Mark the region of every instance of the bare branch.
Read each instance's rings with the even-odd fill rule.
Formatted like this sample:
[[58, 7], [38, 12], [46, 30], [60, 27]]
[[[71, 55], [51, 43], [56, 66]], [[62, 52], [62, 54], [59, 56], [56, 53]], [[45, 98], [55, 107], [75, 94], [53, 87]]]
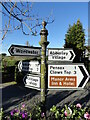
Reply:
[[12, 16], [17, 19], [17, 20], [21, 22], [23, 20], [21, 19], [20, 19], [14, 15], [8, 10], [2, 2], [0, 2], [0, 3], [5, 9], [10, 15], [11, 13], [11, 16]]
[[8, 17], [10, 16], [5, 13], [6, 12], [1, 11], [0, 11], [3, 15]]
[[[11, 16], [11, 12], [12, 12], [16, 4], [16, 2], [12, 8], [11, 7], [10, 14], [8, 26], [7, 28], [9, 28]], [[2, 40], [3, 40], [8, 31], [8, 29], [7, 29], [4, 34]]]
[[24, 35], [29, 35], [29, 33], [26, 33], [23, 28], [23, 24], [21, 22], [21, 25], [22, 31]]
[[[20, 2], [16, 3], [16, 2], [14, 3], [10, 0], [8, 1], [10, 2], [0, 2], [0, 3], [4, 9], [4, 11], [0, 11], [5, 16], [3, 17], [7, 17], [6, 21], [9, 21], [7, 22], [8, 24], [8, 25], [4, 23], [5, 27], [4, 26], [2, 31], [4, 34], [2, 39], [2, 41], [7, 33], [8, 32], [16, 30], [20, 30], [21, 29], [23, 34], [26, 35], [30, 35], [30, 33], [35, 36], [38, 35], [39, 35], [37, 31], [40, 29], [41, 29], [42, 23], [43, 20], [47, 21], [47, 24], [50, 24], [54, 22], [54, 19], [50, 19], [52, 18], [52, 14], [51, 14], [47, 17], [44, 19], [39, 17], [38, 15], [34, 14], [33, 13], [33, 8], [32, 10], [33, 4], [34, 3], [27, 2], [23, 3], [25, 2]], [[27, 31], [26, 29], [27, 27]]]

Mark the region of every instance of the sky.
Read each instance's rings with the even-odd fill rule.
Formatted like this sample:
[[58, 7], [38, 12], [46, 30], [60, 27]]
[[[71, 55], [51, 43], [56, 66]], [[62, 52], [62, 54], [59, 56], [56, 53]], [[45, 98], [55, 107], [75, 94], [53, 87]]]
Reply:
[[[52, 24], [48, 24], [46, 27], [47, 31], [48, 29], [48, 34], [47, 39], [50, 43], [49, 42], [48, 48], [62, 48], [64, 44], [65, 35], [67, 32], [69, 25], [73, 25], [73, 23], [76, 23], [79, 18], [85, 30], [85, 35], [86, 41], [88, 38], [88, 2], [34, 2], [33, 7], [35, 13], [39, 13], [37, 14], [41, 17], [45, 17], [49, 15], [52, 11], [52, 15], [54, 16], [55, 20]], [[29, 40], [30, 45], [33, 45], [35, 47], [40, 47], [39, 42], [41, 38], [40, 35], [36, 36], [31, 36], [33, 35], [27, 36], [23, 35], [21, 31], [13, 31], [15, 32], [8, 33], [3, 41], [2, 46], [2, 52], [7, 53], [9, 55], [8, 51], [9, 47], [13, 44], [18, 45], [25, 45], [27, 40], [28, 42]], [[3, 27], [3, 23], [7, 20], [4, 18], [2, 18], [2, 25]], [[87, 43], [87, 41], [85, 42]]]

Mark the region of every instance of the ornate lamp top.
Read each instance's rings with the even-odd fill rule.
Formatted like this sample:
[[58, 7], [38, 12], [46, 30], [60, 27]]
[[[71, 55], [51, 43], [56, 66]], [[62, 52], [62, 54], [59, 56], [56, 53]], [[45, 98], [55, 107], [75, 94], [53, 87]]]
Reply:
[[43, 20], [42, 25], [43, 27], [40, 32], [40, 35], [46, 35], [44, 36], [48, 35], [48, 30], [44, 27], [48, 24], [44, 21]]
[[47, 24], [44, 20], [42, 23], [43, 28], [45, 29], [45, 27]]

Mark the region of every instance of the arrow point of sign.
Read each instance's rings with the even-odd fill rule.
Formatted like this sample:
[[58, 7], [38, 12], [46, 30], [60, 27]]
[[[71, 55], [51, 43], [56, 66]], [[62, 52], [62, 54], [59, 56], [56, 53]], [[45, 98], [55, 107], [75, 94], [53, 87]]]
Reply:
[[14, 48], [12, 46], [11, 51], [11, 53], [14, 54], [14, 50], [13, 52]]
[[78, 87], [80, 87], [84, 88], [84, 87], [86, 84], [89, 78], [89, 74], [87, 72], [86, 74], [85, 67], [83, 66], [78, 66], [82, 73], [84, 77], [83, 78]]
[[72, 61], [75, 57], [75, 53], [72, 51], [74, 50], [70, 51], [71, 55], [70, 59], [68, 59]]
[[14, 54], [14, 50], [13, 52], [14, 48], [12, 44], [8, 50], [11, 56], [12, 55]]
[[18, 68], [21, 73], [21, 71], [22, 62], [21, 60], [18, 64]]

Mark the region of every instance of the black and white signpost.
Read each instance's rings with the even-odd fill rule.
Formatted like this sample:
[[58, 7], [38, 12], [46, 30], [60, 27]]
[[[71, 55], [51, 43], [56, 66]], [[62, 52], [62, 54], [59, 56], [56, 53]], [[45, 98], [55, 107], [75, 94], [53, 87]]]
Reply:
[[20, 71], [22, 71], [27, 73], [24, 78], [23, 80], [25, 84], [25, 86], [31, 88], [39, 90], [41, 90], [41, 103], [43, 103], [42, 110], [42, 112], [46, 112], [45, 106], [47, 93], [46, 83], [47, 78], [46, 77], [48, 73], [48, 88], [49, 90], [56, 89], [75, 89], [84, 88], [89, 79], [89, 75], [84, 65], [85, 64], [75, 63], [71, 63], [75, 57], [75, 55], [72, 49], [67, 49], [61, 48], [63, 49], [53, 48], [49, 48], [48, 51], [48, 72], [47, 74], [47, 69], [46, 52], [47, 46], [49, 43], [47, 40], [48, 31], [45, 27], [47, 23], [44, 20], [42, 23], [43, 27], [40, 33], [41, 37], [41, 41], [39, 43], [41, 47], [32, 47], [16, 45], [11, 45], [8, 51], [13, 56], [33, 56], [38, 57], [36, 56], [41, 56], [41, 64], [37, 61], [20, 61], [18, 65], [19, 72]]
[[51, 61], [62, 61], [60, 62], [65, 61], [63, 62], [67, 61], [71, 62], [70, 61], [72, 62], [75, 57], [75, 55], [72, 49], [68, 49], [64, 48], [66, 49], [62, 48], [60, 49], [58, 48], [49, 48], [48, 51], [48, 60]]
[[76, 64], [72, 63], [74, 64], [56, 64], [48, 65], [48, 88], [51, 89], [71, 89], [84, 88], [84, 87], [86, 84], [89, 78], [89, 75], [84, 65], [82, 64]]
[[20, 61], [18, 64], [18, 68], [20, 72], [23, 71], [23, 72], [27, 72], [28, 74], [27, 73], [23, 79], [25, 86], [26, 87], [38, 90], [40, 90], [40, 65], [39, 61]]
[[25, 86], [26, 87], [38, 90], [40, 90], [40, 76], [36, 75], [29, 74], [25, 75], [25, 77], [23, 79]]
[[23, 72], [27, 72], [28, 74], [27, 73], [23, 79], [25, 86], [26, 87], [38, 90], [40, 90], [40, 65], [39, 61], [20, 61], [18, 64], [18, 68], [20, 72], [23, 71]]
[[39, 61], [34, 61], [30, 60], [32, 61], [20, 61], [18, 64], [18, 68], [21, 73], [21, 71], [30, 72], [36, 74], [40, 74], [40, 65]]
[[27, 46], [15, 45], [11, 45], [8, 51], [9, 51], [10, 55], [15, 56], [40, 56], [41, 52], [41, 48], [39, 47], [31, 47]]

